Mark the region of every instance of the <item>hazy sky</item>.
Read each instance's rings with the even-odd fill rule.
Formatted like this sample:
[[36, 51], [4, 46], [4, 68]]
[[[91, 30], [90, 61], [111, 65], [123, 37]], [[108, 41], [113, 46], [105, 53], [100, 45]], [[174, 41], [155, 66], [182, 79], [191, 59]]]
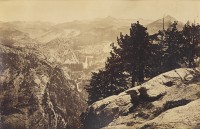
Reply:
[[64, 22], [66, 21], [91, 19], [101, 17], [112, 16], [117, 18], [128, 19], [133, 19], [142, 18], [154, 20], [168, 14], [173, 16], [179, 20], [184, 22], [188, 20], [188, 19], [193, 21], [195, 18], [199, 23], [200, 19], [200, 1], [196, 0], [0, 0], [0, 21], [42, 21]]

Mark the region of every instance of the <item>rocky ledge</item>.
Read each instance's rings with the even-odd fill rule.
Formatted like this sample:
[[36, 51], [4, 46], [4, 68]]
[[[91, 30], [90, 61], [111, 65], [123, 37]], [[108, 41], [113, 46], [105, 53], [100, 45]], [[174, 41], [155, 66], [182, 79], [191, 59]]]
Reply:
[[100, 129], [98, 128], [107, 129], [169, 129], [173, 128], [180, 129], [200, 129], [200, 69], [193, 69], [181, 68], [164, 73], [136, 87], [130, 89], [117, 95], [111, 96], [102, 100], [96, 102], [89, 106], [86, 112], [82, 116], [85, 127], [85, 129]]

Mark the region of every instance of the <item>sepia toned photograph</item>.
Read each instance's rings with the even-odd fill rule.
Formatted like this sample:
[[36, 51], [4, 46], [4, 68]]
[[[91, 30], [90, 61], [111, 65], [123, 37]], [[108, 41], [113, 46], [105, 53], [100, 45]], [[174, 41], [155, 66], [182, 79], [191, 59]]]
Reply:
[[200, 12], [200, 1], [196, 0], [0, 0], [0, 129], [200, 129]]

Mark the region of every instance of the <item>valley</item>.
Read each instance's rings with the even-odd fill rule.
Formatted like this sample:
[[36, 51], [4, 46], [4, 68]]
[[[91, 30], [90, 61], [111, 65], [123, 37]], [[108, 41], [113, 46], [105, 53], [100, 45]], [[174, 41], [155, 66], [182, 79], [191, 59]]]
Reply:
[[[111, 49], [110, 44], [117, 41], [116, 40], [120, 32], [127, 33], [130, 25], [135, 20], [117, 19], [109, 16], [105, 18], [99, 18], [89, 21], [77, 21], [62, 23], [57, 24], [48, 22], [42, 22], [38, 21], [34, 22], [16, 21], [12, 22], [0, 22], [0, 32], [2, 36], [1, 43], [2, 44], [10, 46], [11, 45], [13, 46], [37, 50], [41, 53], [43, 59], [46, 60], [54, 66], [58, 66], [62, 68], [67, 78], [77, 81], [77, 84], [81, 85], [81, 91], [84, 91], [82, 81], [86, 82], [90, 78], [91, 72], [95, 71], [104, 67], [104, 63], [109, 55]], [[146, 24], [152, 21], [149, 20], [141, 19], [141, 22]]]

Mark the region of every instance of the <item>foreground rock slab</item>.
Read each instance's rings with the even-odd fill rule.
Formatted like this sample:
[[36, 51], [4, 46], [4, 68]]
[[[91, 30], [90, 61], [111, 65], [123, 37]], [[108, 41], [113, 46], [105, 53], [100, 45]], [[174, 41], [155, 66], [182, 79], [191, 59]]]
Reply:
[[87, 110], [84, 118], [85, 128], [90, 129], [100, 129], [98, 128], [107, 129], [169, 129], [174, 128], [179, 129], [200, 128], [200, 70], [196, 69], [181, 68], [179, 69], [173, 70], [162, 74], [136, 87], [130, 89], [117, 95], [111, 96], [102, 100], [96, 102], [91, 105]]

